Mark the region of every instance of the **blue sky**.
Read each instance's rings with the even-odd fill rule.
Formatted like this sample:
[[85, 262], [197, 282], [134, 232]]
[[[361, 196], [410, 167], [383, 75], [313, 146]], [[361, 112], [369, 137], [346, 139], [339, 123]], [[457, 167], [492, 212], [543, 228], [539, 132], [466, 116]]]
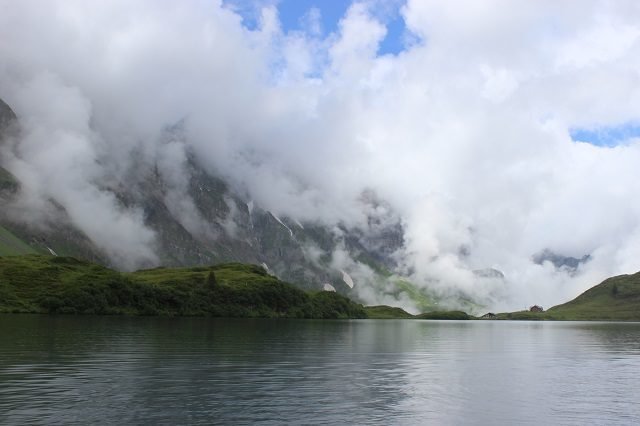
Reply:
[[[314, 13], [319, 17], [320, 33], [315, 35], [325, 38], [330, 34], [338, 31], [339, 22], [354, 0], [224, 0], [224, 4], [239, 13], [243, 18], [243, 24], [251, 30], [256, 27], [261, 8], [268, 5], [275, 5], [278, 10], [280, 22], [285, 33], [295, 31], [304, 31], [308, 30], [309, 17]], [[406, 48], [407, 30], [400, 10], [407, 0], [369, 0], [368, 3], [374, 5], [370, 8], [378, 20], [387, 27], [387, 35], [379, 47], [378, 55], [397, 54]], [[586, 128], [570, 128], [570, 137], [577, 142], [589, 143], [597, 146], [610, 147], [625, 143], [630, 139], [640, 137], [640, 124], [634, 123], [621, 123], [623, 124]]]
[[[282, 27], [285, 32], [303, 30], [305, 18], [313, 8], [320, 13], [321, 32], [323, 37], [337, 30], [339, 21], [353, 2], [352, 0], [224, 0], [225, 4], [231, 7], [243, 16], [244, 24], [249, 28], [255, 28], [259, 8], [264, 5], [273, 4], [277, 6]], [[397, 54], [404, 49], [405, 30], [406, 28], [400, 12], [405, 0], [379, 0], [375, 2], [374, 12], [376, 16], [387, 28], [387, 35], [381, 44], [378, 54]]]
[[610, 147], [622, 144], [633, 138], [640, 138], [640, 124], [631, 122], [618, 125], [606, 126], [591, 128], [575, 128], [570, 130], [570, 134], [572, 139], [577, 142], [583, 142], [590, 143], [597, 146]]

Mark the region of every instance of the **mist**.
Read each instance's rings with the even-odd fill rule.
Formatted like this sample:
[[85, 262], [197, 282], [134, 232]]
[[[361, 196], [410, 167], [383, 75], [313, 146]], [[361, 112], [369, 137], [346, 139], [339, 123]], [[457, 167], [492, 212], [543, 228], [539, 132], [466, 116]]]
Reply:
[[[572, 139], [571, 131], [640, 122], [640, 6], [634, 1], [529, 2], [500, 0], [447, 2], [410, 0], [399, 10], [406, 27], [406, 44], [399, 54], [377, 54], [388, 30], [373, 1], [354, 2], [332, 34], [321, 35], [310, 18], [304, 31], [283, 31], [275, 2], [256, 2], [257, 26], [249, 29], [231, 5], [217, 1], [1, 1], [0, 23], [0, 96], [16, 111], [23, 131], [2, 147], [3, 165], [24, 183], [19, 205], [47, 220], [52, 210], [49, 198], [62, 205], [73, 224], [125, 268], [157, 263], [153, 231], [145, 225], [142, 212], [122, 205], [110, 189], [125, 184], [143, 164], [157, 164], [171, 186], [166, 202], [182, 212], [184, 227], [196, 233], [213, 233], [184, 194], [187, 149], [213, 174], [222, 176], [278, 218], [366, 228], [370, 209], [363, 208], [362, 194], [369, 191], [385, 202], [402, 225], [405, 243], [395, 254], [399, 273], [443, 293], [465, 292], [498, 308], [522, 308], [525, 300], [549, 306], [570, 299], [606, 277], [640, 270], [640, 198], [637, 191], [640, 139], [631, 137], [606, 147]], [[371, 271], [343, 253], [333, 253], [334, 267], [352, 270], [357, 290], [359, 274], [365, 282]], [[534, 257], [546, 250], [561, 256], [590, 259], [570, 269]], [[361, 296], [370, 302], [385, 301], [361, 285]], [[167, 129], [180, 124], [181, 138], [168, 140]], [[481, 276], [474, 270], [499, 270], [503, 276]], [[389, 211], [373, 213], [387, 218]]]

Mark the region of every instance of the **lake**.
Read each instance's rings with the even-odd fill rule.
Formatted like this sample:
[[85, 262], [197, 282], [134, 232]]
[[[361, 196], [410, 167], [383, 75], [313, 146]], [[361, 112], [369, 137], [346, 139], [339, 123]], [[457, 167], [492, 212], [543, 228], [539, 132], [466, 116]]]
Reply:
[[526, 322], [479, 321], [362, 320], [346, 321], [115, 317], [0, 315], [0, 424], [360, 424], [512, 425], [517, 424], [640, 424], [640, 323]]

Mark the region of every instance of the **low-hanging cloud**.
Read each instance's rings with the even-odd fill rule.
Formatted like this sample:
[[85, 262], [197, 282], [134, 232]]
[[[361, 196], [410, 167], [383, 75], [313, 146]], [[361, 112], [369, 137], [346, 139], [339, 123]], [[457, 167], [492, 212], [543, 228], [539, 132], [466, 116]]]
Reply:
[[[640, 8], [635, 1], [534, 2], [497, 0], [486, 2], [408, 0], [400, 12], [413, 42], [397, 55], [376, 54], [387, 30], [372, 9], [374, 2], [354, 2], [332, 34], [322, 36], [310, 18], [307, 30], [284, 32], [274, 5], [261, 8], [256, 30], [243, 27], [242, 17], [219, 1], [23, 1], [0, 0], [0, 96], [15, 109], [23, 128], [21, 137], [4, 147], [6, 166], [24, 182], [25, 203], [35, 206], [52, 197], [65, 208], [72, 222], [111, 255], [134, 263], [155, 262], [154, 233], [145, 226], [141, 211], [123, 207], [107, 188], [121, 183], [136, 167], [133, 160], [159, 164], [167, 176], [173, 176], [175, 205], [191, 206], [183, 197], [185, 148], [194, 153], [200, 163], [245, 191], [264, 209], [296, 220], [364, 227], [368, 215], [360, 202], [363, 191], [372, 191], [399, 216], [405, 233], [403, 246], [396, 254], [399, 270], [410, 275], [414, 282], [484, 296], [499, 292], [510, 307], [533, 302], [547, 305], [568, 299], [607, 276], [640, 270], [640, 199], [637, 188], [640, 142], [630, 139], [610, 149], [572, 141], [569, 130], [640, 121]], [[578, 258], [590, 253], [591, 258], [572, 273], [532, 259], [545, 250]], [[166, 144], [166, 129], [180, 122], [185, 140]], [[479, 277], [473, 271], [489, 268], [503, 272], [504, 280]], [[206, 226], [193, 210], [185, 225], [200, 229]]]

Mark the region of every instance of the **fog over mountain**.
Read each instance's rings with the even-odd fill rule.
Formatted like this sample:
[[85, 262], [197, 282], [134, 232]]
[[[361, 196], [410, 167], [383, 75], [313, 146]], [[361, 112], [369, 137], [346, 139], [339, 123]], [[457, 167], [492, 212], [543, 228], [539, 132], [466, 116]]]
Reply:
[[[640, 124], [640, 4], [636, 1], [452, 1], [408, 0], [400, 12], [406, 27], [406, 44], [399, 54], [377, 54], [387, 29], [374, 1], [354, 2], [331, 35], [318, 34], [311, 18], [302, 31], [285, 31], [279, 21], [277, 2], [260, 2], [258, 26], [247, 26], [232, 5], [218, 1], [168, 1], [0, 0], [0, 96], [15, 112], [21, 124], [21, 134], [7, 137], [1, 148], [2, 165], [22, 182], [19, 199], [3, 207], [24, 220], [40, 224], [55, 220], [51, 200], [65, 210], [73, 224], [124, 269], [159, 264], [155, 235], [140, 208], [119, 199], [117, 188], [130, 186], [155, 168], [166, 178], [168, 209], [180, 216], [182, 225], [194, 234], [215, 233], [185, 190], [190, 157], [211, 174], [222, 178], [239, 194], [277, 217], [334, 228], [338, 225], [374, 233], [400, 223], [402, 246], [388, 255], [395, 260], [395, 273], [409, 277], [416, 285], [464, 292], [480, 298], [497, 293], [506, 295], [495, 303], [501, 307], [522, 308], [523, 303], [555, 304], [569, 299], [608, 276], [640, 270], [640, 139], [633, 133], [603, 146], [576, 140], [574, 129], [595, 130]], [[366, 277], [368, 267], [338, 250], [331, 257], [335, 269], [350, 267]], [[361, 285], [363, 299], [381, 301]], [[554, 259], [573, 259], [570, 269]], [[223, 231], [233, 233], [233, 222]]]

